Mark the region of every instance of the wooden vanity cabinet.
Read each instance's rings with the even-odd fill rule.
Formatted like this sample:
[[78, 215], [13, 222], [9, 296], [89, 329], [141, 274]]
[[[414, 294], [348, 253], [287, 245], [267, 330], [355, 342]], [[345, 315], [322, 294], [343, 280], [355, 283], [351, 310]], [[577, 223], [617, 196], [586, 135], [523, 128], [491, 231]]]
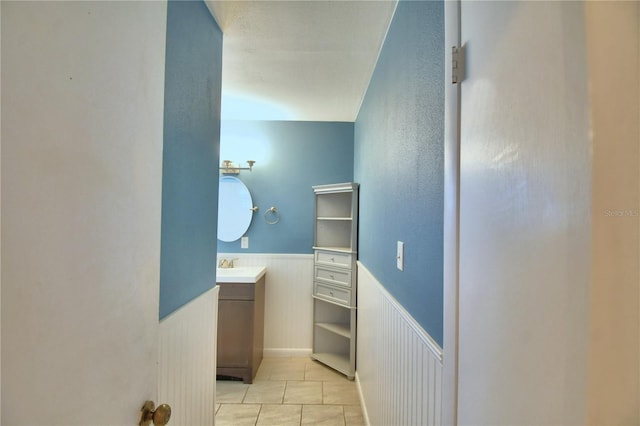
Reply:
[[219, 300], [217, 354], [217, 375], [241, 378], [244, 383], [251, 384], [263, 357], [264, 335], [264, 310], [265, 288], [265, 277], [264, 275], [255, 283], [217, 283], [220, 287]]

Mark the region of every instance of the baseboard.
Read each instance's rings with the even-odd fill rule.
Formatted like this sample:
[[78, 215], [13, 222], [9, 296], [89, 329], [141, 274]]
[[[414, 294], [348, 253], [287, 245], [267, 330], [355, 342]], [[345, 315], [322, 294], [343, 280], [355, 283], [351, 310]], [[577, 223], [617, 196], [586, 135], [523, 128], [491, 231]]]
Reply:
[[310, 357], [312, 352], [312, 348], [265, 348], [263, 351], [264, 358], [281, 358], [304, 357]]
[[368, 415], [368, 411], [366, 407], [366, 402], [363, 393], [358, 373], [356, 370], [355, 376], [355, 380], [358, 393], [358, 395], [361, 406], [362, 413], [365, 426], [369, 426], [371, 425], [370, 420]]

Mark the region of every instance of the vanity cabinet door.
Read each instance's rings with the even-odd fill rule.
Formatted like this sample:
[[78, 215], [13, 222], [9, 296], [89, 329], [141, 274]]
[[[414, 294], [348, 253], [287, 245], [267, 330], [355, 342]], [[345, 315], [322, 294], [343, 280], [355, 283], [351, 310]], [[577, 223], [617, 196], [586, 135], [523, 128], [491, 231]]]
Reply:
[[217, 358], [218, 366], [232, 368], [249, 367], [251, 364], [252, 354], [254, 301], [230, 300], [219, 300], [219, 307], [218, 349]]
[[263, 276], [255, 283], [218, 283], [220, 290], [218, 322], [217, 361], [217, 375], [241, 378], [246, 383], [251, 383], [263, 358], [264, 330], [265, 276]]

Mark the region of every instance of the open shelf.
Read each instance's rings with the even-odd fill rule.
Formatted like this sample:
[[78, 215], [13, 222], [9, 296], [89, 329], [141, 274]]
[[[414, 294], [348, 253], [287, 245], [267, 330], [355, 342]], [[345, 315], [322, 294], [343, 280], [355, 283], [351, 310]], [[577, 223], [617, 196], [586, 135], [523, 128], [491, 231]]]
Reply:
[[312, 298], [330, 304], [346, 309], [350, 310], [354, 310], [358, 308], [355, 307], [357, 306], [347, 305], [338, 301], [333, 300], [321, 297], [322, 296], [312, 295]]
[[316, 195], [316, 209], [317, 217], [347, 217], [351, 216], [352, 192], [337, 192], [333, 193], [327, 192]]
[[346, 375], [351, 378], [353, 374], [351, 370], [351, 366], [349, 356], [348, 354], [344, 354], [328, 353], [313, 353], [312, 358], [317, 360]]
[[353, 226], [353, 222], [351, 219], [347, 220], [341, 220], [331, 219], [329, 220], [316, 220], [315, 231], [315, 241], [316, 245], [325, 246], [351, 247], [355, 240], [352, 238]]
[[349, 324], [337, 323], [331, 323], [319, 322], [315, 324], [318, 328], [319, 327], [346, 338], [351, 338], [351, 332]]
[[356, 252], [350, 248], [352, 247], [344, 246], [340, 247], [336, 246], [313, 246], [312, 248], [315, 250], [320, 250], [333, 251], [345, 253], [354, 253]]

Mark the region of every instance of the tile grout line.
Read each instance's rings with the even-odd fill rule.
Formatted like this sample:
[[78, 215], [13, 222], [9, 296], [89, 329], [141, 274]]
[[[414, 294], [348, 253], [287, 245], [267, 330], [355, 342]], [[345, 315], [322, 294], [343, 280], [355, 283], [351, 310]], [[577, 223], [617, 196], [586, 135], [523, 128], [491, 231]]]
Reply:
[[258, 413], [255, 420], [254, 426], [257, 426], [259, 419], [262, 408], [262, 404], [260, 404], [260, 409], [259, 407]]
[[287, 390], [289, 383], [289, 381], [285, 381], [285, 385], [284, 390], [282, 396], [282, 400], [281, 404], [284, 405], [285, 403], [285, 398]]
[[[298, 425], [303, 426], [303, 414], [305, 406], [316, 405], [311, 403], [289, 404], [285, 404], [285, 399], [287, 392], [291, 390], [290, 382], [306, 382], [310, 383], [315, 382], [320, 382], [320, 406], [340, 406], [343, 425], [347, 425], [346, 404], [336, 401], [338, 403], [328, 403], [327, 396], [325, 390], [329, 381], [333, 386], [333, 380], [319, 377], [313, 379], [310, 377], [318, 374], [313, 367], [313, 364], [305, 364], [302, 380], [294, 379], [290, 380], [286, 378], [287, 373], [283, 373], [282, 377], [278, 376], [280, 380], [274, 380], [273, 371], [274, 366], [270, 365], [264, 375], [264, 381], [269, 382], [284, 382], [283, 392], [281, 396], [280, 403], [274, 403], [273, 405], [300, 405], [300, 416], [298, 419]], [[253, 425], [256, 426], [260, 423], [260, 417], [264, 408], [264, 402], [255, 404], [257, 401], [251, 404], [259, 405], [258, 411]], [[240, 404], [250, 404], [247, 400], [248, 396], [249, 386], [247, 386], [242, 394]], [[219, 403], [216, 412], [219, 411], [223, 404]]]

